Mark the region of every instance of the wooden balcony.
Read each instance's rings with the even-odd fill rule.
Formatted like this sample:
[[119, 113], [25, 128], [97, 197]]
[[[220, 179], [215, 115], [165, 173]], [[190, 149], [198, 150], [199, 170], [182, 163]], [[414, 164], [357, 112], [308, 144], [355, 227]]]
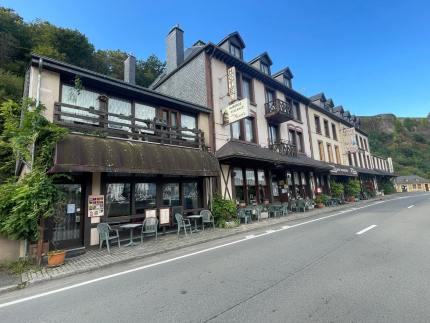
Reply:
[[101, 136], [106, 136], [144, 141], [153, 143], [174, 145], [205, 149], [205, 143], [204, 132], [196, 129], [183, 128], [179, 126], [174, 126], [167, 124], [162, 120], [156, 117], [152, 120], [135, 118], [132, 116], [126, 116], [99, 110], [86, 108], [58, 102], [54, 102], [54, 123], [60, 126], [66, 127], [76, 131]]
[[272, 121], [272, 122], [281, 123], [293, 120], [294, 117], [293, 117], [291, 105], [287, 102], [283, 101], [279, 99], [276, 99], [276, 100], [265, 103], [265, 115], [266, 119]]
[[284, 156], [295, 157], [297, 158], [297, 150], [296, 145], [295, 145], [289, 141], [285, 140], [280, 140], [274, 141], [268, 138], [269, 148], [270, 149]]

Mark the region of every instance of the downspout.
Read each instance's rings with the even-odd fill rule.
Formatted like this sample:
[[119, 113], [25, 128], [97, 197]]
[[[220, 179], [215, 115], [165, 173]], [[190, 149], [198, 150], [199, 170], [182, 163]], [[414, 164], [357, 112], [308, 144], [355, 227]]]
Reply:
[[[40, 103], [40, 94], [41, 82], [42, 74], [43, 58], [39, 58], [39, 62], [38, 79], [36, 97], [36, 108]], [[31, 156], [32, 159], [30, 167], [30, 171], [32, 171], [34, 162], [35, 150], [35, 143], [37, 136], [34, 139]], [[28, 249], [28, 243], [27, 239], [25, 239], [24, 244], [24, 254], [23, 259], [26, 260]]]
[[[211, 92], [211, 96], [212, 116], [212, 124], [213, 134], [212, 132], [213, 140], [213, 146], [212, 151], [215, 155], [216, 149], [216, 138], [215, 121], [214, 112], [215, 114], [214, 108], [213, 91], [214, 91], [213, 87], [212, 74], [212, 63], [211, 61], [215, 53], [215, 49], [214, 47], [212, 53], [209, 57], [208, 63], [209, 65], [209, 77]], [[211, 210], [212, 212], [213, 191], [213, 178], [211, 178], [209, 182], [210, 182], [210, 202]]]

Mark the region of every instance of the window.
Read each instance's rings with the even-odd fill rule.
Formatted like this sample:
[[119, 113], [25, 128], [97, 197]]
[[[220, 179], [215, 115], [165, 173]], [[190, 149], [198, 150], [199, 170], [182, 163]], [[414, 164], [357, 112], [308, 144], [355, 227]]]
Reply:
[[300, 107], [299, 103], [294, 102], [293, 105], [293, 116], [295, 120], [297, 120], [301, 121], [300, 108]]
[[269, 74], [269, 68], [266, 64], [260, 63], [260, 68], [263, 73], [268, 74]]
[[126, 216], [131, 214], [130, 203], [131, 183], [107, 183], [106, 207], [107, 217], [122, 216]]
[[285, 77], [284, 78], [284, 85], [288, 86], [286, 87], [291, 87], [290, 79], [289, 79]]
[[236, 203], [237, 204], [239, 204], [240, 201], [244, 200], [244, 181], [242, 169], [238, 168], [235, 168], [234, 171], [234, 181], [236, 196], [235, 195]]
[[421, 189], [421, 184], [417, 184], [417, 188], [420, 189]]
[[293, 130], [289, 130], [289, 140], [291, 144], [296, 145], [296, 140], [295, 131]]
[[240, 126], [241, 121], [237, 121], [231, 124], [232, 130], [232, 135], [234, 139], [242, 140], [240, 139], [242, 139], [241, 135], [241, 131]]
[[368, 168], [366, 157], [367, 156], [363, 155], [364, 164], [365, 168]]
[[240, 52], [240, 48], [230, 43], [230, 53], [235, 56], [239, 58], [241, 58]]
[[163, 206], [178, 206], [180, 205], [179, 190], [179, 183], [168, 183], [163, 185]]
[[303, 138], [302, 133], [298, 132], [296, 133], [297, 137], [297, 148], [299, 152], [304, 152], [303, 145], [302, 146], [303, 140], [302, 142]]
[[371, 163], [369, 157], [370, 156], [367, 156], [368, 166], [369, 170], [370, 169], [372, 168]]
[[316, 133], [321, 134], [320, 120], [319, 116], [315, 115], [315, 127]]
[[357, 158], [357, 153], [353, 153], [354, 161], [354, 166], [358, 167]]
[[[196, 117], [187, 115], [181, 114], [181, 127], [187, 128], [192, 130], [197, 128], [196, 121]], [[195, 136], [195, 135], [193, 132], [189, 131], [182, 131], [182, 134], [186, 135]], [[184, 137], [183, 139], [190, 141], [195, 141], [195, 139], [193, 138]]]
[[360, 139], [361, 148], [364, 149], [363, 140], [363, 139], [361, 136]]
[[[98, 102], [99, 93], [94, 92], [86, 90], [81, 90], [78, 96], [74, 87], [67, 85], [62, 85], [61, 103], [64, 103], [81, 107], [88, 108], [93, 108], [98, 111], [100, 103]], [[91, 117], [98, 119], [98, 116], [90, 112], [77, 110], [73, 108], [65, 107], [61, 107], [61, 111], [63, 112], [75, 114], [75, 113], [82, 116]], [[100, 123], [91, 121], [78, 118], [65, 116], [61, 116], [61, 120], [72, 123], [76, 121], [82, 123], [98, 125]]]
[[255, 201], [256, 203], [257, 199], [256, 195], [257, 193], [255, 176], [255, 172], [254, 169], [246, 169], [246, 186], [247, 192], [248, 204], [249, 204]]
[[184, 209], [195, 209], [199, 207], [198, 198], [198, 193], [199, 191], [197, 182], [192, 182], [190, 183], [183, 183], [183, 191], [184, 205]]
[[[110, 97], [108, 103], [108, 110], [110, 113], [121, 114], [125, 116], [130, 116], [132, 115], [131, 110], [132, 106], [130, 101], [120, 98], [114, 97]], [[108, 118], [109, 121], [117, 122], [125, 124], [131, 124], [131, 120], [124, 120], [114, 116], [109, 115]], [[108, 127], [111, 128], [115, 129], [128, 131], [129, 129], [130, 128], [118, 125], [113, 125], [109, 124]]]
[[[156, 108], [151, 106], [146, 105], [139, 103], [135, 103], [135, 118], [144, 120], [148, 120], [153, 121], [154, 117], [156, 117]], [[135, 124], [142, 127], [147, 128], [148, 128], [148, 126], [145, 122], [139, 121], [135, 121]], [[140, 130], [141, 131], [147, 133], [153, 133], [152, 131]]]
[[366, 139], [363, 139], [364, 144], [364, 148], [367, 152], [368, 151]]
[[272, 92], [268, 90], [266, 90], [266, 103], [268, 103], [274, 101], [274, 96], [273, 92]]
[[253, 142], [254, 141], [253, 134], [253, 120], [249, 119], [245, 119], [245, 140], [249, 142]]
[[318, 143], [320, 158], [321, 161], [325, 161], [324, 149], [323, 142], [319, 141]]
[[269, 130], [269, 142], [273, 143], [277, 141], [278, 135], [277, 136], [278, 130], [278, 126], [273, 125], [269, 125], [268, 132]]
[[156, 183], [135, 183], [135, 206], [137, 214], [143, 214], [145, 209], [152, 208], [156, 208]]
[[325, 134], [326, 137], [330, 137], [329, 124], [327, 120], [324, 120], [324, 124]]
[[251, 97], [250, 86], [250, 82], [248, 80], [242, 79], [242, 97], [245, 98], [249, 98], [251, 100], [252, 95]]
[[267, 195], [266, 190], [266, 180], [264, 170], [257, 170], [257, 174], [259, 190], [260, 198], [260, 203], [265, 199]]
[[329, 162], [333, 163], [333, 155], [332, 148], [331, 144], [327, 144], [327, 148], [329, 160]]
[[325, 107], [325, 103], [322, 101], [320, 101], [320, 107], [323, 108]]
[[337, 140], [337, 136], [336, 127], [334, 123], [332, 123], [332, 131], [333, 139]]
[[351, 153], [346, 154], [348, 155], [348, 158], [349, 166], [353, 166], [352, 160]]
[[411, 185], [413, 186], [413, 189], [416, 189], [416, 187], [417, 189], [416, 184]]
[[337, 164], [342, 164], [341, 160], [340, 155], [339, 147], [337, 146], [335, 146], [335, 148], [336, 160]]

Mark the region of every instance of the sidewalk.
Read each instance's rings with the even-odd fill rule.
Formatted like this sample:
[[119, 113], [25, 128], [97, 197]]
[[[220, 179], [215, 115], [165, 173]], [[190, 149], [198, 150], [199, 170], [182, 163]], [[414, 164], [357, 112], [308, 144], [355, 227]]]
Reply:
[[373, 198], [369, 200], [351, 203], [334, 207], [327, 207], [307, 212], [294, 212], [285, 217], [264, 219], [260, 222], [255, 221], [251, 224], [242, 224], [237, 227], [229, 229], [215, 229], [207, 227], [204, 231], [197, 234], [185, 236], [182, 231], [179, 237], [175, 234], [158, 235], [158, 244], [153, 237], [149, 237], [143, 244], [134, 248], [128, 247], [119, 249], [115, 242], [111, 248], [111, 254], [108, 254], [105, 246], [100, 252], [98, 248], [86, 250], [83, 254], [79, 254], [79, 252], [71, 253], [71, 257], [66, 258], [65, 264], [61, 267], [51, 268], [44, 267], [40, 269], [27, 272], [22, 274], [21, 283], [13, 287], [28, 286], [38, 284], [52, 280], [95, 270], [105, 267], [153, 256], [175, 250], [244, 233], [301, 219], [311, 217], [320, 217], [341, 211], [346, 209], [359, 207], [368, 204], [374, 203], [378, 201], [391, 199], [400, 196], [396, 194], [386, 196]]

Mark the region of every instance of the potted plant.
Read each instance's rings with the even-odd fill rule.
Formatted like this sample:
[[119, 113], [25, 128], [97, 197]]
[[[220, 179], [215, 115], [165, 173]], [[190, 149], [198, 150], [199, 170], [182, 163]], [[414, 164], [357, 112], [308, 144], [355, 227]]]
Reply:
[[328, 197], [324, 194], [320, 194], [315, 198], [315, 202], [317, 206], [317, 208], [323, 208], [325, 203], [328, 201]]
[[66, 210], [67, 204], [63, 201], [56, 203], [53, 215], [53, 221], [56, 228], [52, 243], [54, 246], [54, 251], [47, 252], [48, 258], [48, 266], [53, 267], [61, 265], [65, 262], [66, 250], [57, 250], [59, 242], [58, 237], [58, 230], [61, 226], [65, 224], [66, 220]]
[[264, 199], [263, 202], [263, 204], [267, 204], [265, 205], [269, 204], [269, 200], [268, 199]]
[[246, 205], [245, 200], [240, 200], [239, 205], [241, 207], [245, 207]]
[[355, 200], [355, 196], [359, 194], [361, 190], [360, 188], [360, 184], [358, 180], [350, 180], [345, 184], [344, 189], [345, 187], [345, 193], [349, 196], [348, 198], [348, 202], [354, 202]]
[[342, 183], [338, 183], [333, 181], [330, 184], [330, 193], [332, 197], [339, 198], [342, 196], [343, 196], [344, 191], [344, 187]]

